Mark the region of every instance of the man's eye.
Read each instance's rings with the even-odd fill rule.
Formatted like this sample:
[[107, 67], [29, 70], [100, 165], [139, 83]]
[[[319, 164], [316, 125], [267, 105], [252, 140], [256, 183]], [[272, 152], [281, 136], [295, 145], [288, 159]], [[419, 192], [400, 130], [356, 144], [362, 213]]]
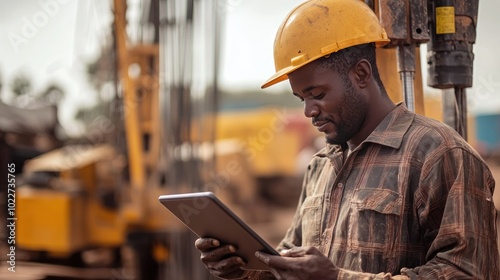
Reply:
[[324, 96], [324, 92], [318, 92], [320, 93], [315, 94], [317, 93], [313, 93], [312, 95], [314, 99], [320, 99]]

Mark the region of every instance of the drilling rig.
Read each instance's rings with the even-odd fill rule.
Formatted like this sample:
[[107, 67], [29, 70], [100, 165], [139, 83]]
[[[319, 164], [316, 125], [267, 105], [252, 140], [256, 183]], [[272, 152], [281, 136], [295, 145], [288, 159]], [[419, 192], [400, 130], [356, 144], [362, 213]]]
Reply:
[[[199, 260], [199, 253], [193, 246], [195, 237], [176, 221], [156, 200], [160, 194], [215, 190], [230, 206], [248, 205], [259, 196], [256, 177], [293, 177], [293, 160], [300, 150], [301, 137], [313, 137], [315, 133], [306, 129], [307, 120], [296, 121], [294, 131], [282, 130], [275, 140], [280, 143], [272, 150], [284, 151], [287, 156], [266, 155], [265, 149], [253, 154], [254, 159], [249, 161], [249, 154], [242, 154], [241, 142], [248, 136], [244, 130], [237, 131], [233, 123], [251, 119], [255, 127], [271, 123], [276, 116], [268, 111], [245, 114], [222, 114], [217, 110], [221, 100], [218, 83], [222, 29], [224, 18], [221, 1], [189, 0], [151, 0], [140, 2], [141, 19], [138, 23], [127, 22], [127, 1], [113, 0], [113, 50], [116, 75], [116, 92], [112, 121], [99, 131], [113, 134], [112, 145], [92, 145], [67, 147], [45, 154], [26, 163], [24, 173], [31, 176], [38, 173], [53, 176], [44, 185], [28, 183], [18, 192], [18, 219], [25, 222], [18, 227], [18, 245], [25, 251], [55, 258], [80, 258], [86, 249], [109, 248], [114, 256], [114, 266], [125, 270], [112, 270], [114, 278], [119, 271], [120, 278], [198, 280], [213, 279]], [[428, 85], [443, 90], [443, 119], [466, 139], [467, 135], [467, 110], [465, 89], [472, 85], [473, 46], [475, 42], [478, 1], [426, 0], [364, 0], [379, 17], [391, 41], [385, 48], [377, 50], [381, 77], [394, 101], [404, 101], [411, 110], [424, 115], [424, 99], [419, 48], [421, 44], [428, 44], [427, 62]], [[230, 163], [237, 163], [241, 170], [228, 181], [224, 171]], [[134, 24], [137, 32], [132, 37], [128, 28]], [[39, 209], [50, 209], [50, 216]], [[400, 75], [400, 80], [388, 78]], [[271, 161], [279, 158], [282, 162]]]

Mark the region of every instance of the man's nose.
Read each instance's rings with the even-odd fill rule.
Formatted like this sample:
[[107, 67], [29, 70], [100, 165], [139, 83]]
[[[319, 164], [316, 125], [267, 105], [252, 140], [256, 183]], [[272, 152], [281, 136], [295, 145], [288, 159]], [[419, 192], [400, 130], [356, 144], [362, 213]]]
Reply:
[[304, 115], [309, 118], [311, 118], [315, 117], [319, 115], [319, 109], [315, 102], [309, 101], [304, 101]]

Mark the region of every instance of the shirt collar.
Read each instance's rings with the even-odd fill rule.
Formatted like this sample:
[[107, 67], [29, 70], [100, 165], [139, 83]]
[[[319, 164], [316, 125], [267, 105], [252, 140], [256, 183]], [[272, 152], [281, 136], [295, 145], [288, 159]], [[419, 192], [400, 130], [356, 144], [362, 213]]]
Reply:
[[414, 119], [415, 114], [407, 109], [402, 103], [398, 103], [395, 109], [390, 112], [376, 128], [363, 142], [369, 142], [376, 143], [394, 148], [396, 149], [400, 147], [404, 136]]
[[[382, 121], [375, 129], [360, 145], [361, 146], [367, 142], [375, 143], [391, 147], [396, 149], [400, 147], [404, 136], [413, 121], [415, 114], [409, 110], [400, 102]], [[342, 147], [338, 145], [327, 144], [325, 148], [318, 152], [315, 156], [324, 157], [331, 157], [337, 153], [342, 152]]]

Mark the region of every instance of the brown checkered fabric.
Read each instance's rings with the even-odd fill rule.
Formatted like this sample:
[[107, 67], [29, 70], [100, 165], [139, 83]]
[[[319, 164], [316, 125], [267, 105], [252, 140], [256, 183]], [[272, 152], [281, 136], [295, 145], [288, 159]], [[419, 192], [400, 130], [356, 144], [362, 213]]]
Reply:
[[492, 199], [495, 182], [489, 169], [478, 153], [451, 128], [439, 122], [410, 112], [403, 105], [399, 105], [379, 125], [368, 138], [345, 158], [341, 146], [328, 146], [315, 155], [308, 167], [298, 207], [292, 224], [278, 249], [288, 248], [292, 246], [316, 246], [337, 266], [342, 269], [338, 279], [500, 279], [495, 220], [496, 212]]

